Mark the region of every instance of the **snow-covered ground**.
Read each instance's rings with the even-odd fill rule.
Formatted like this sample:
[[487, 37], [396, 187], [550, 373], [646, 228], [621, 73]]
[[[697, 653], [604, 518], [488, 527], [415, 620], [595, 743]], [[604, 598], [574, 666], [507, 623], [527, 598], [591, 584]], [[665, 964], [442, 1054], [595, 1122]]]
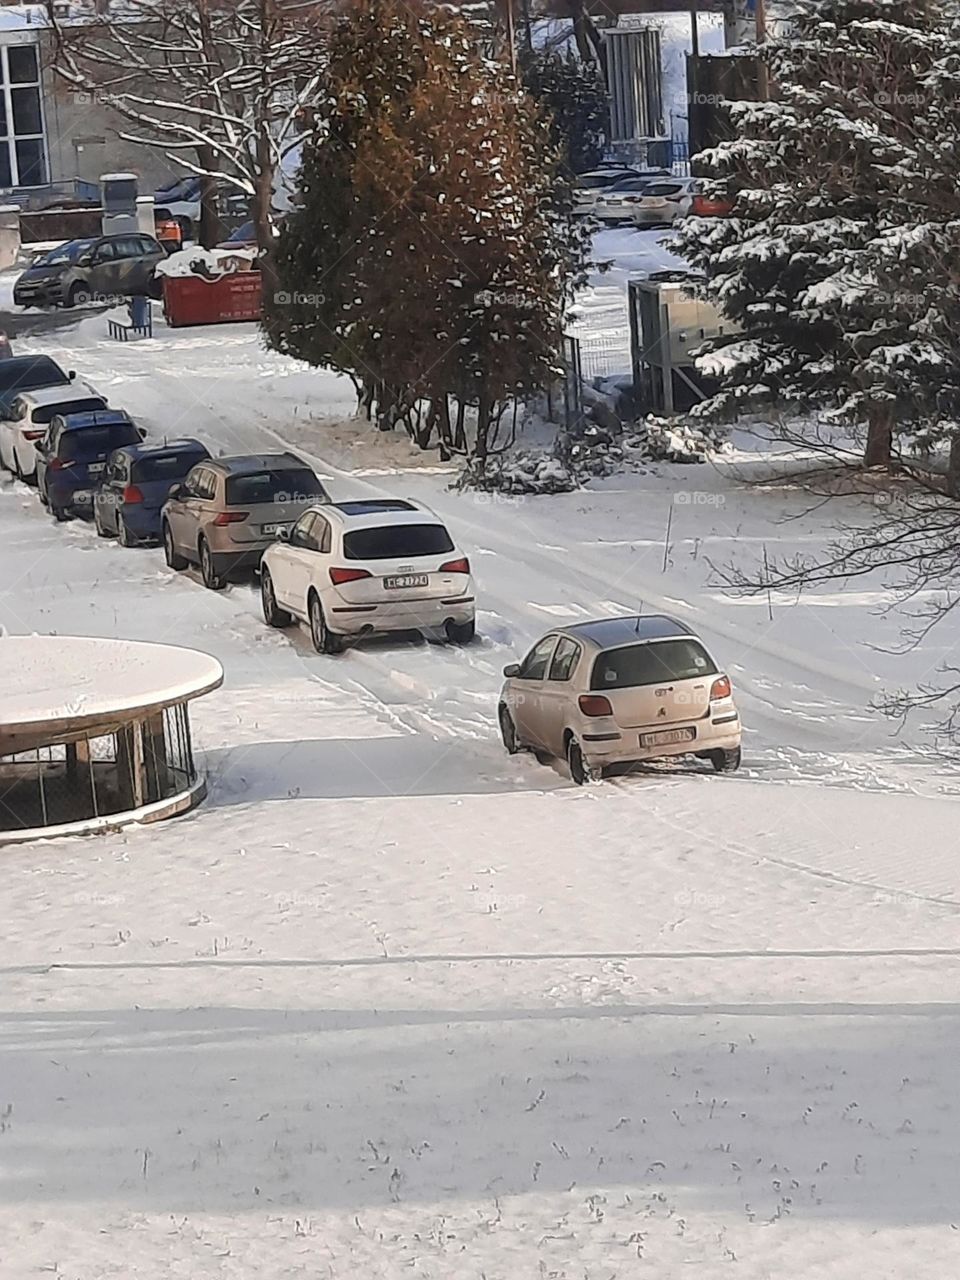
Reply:
[[[5, 848], [0, 964], [0, 1276], [101, 1280], [426, 1277], [430, 1280], [619, 1280], [624, 1277], [942, 1277], [956, 1270], [956, 1042], [960, 1027], [958, 779], [918, 727], [897, 734], [868, 709], [881, 687], [915, 681], [952, 656], [949, 630], [906, 659], [892, 657], [898, 619], [876, 615], [884, 584], [872, 580], [802, 598], [733, 602], [714, 585], [711, 563], [822, 548], [829, 529], [793, 489], [741, 484], [765, 465], [748, 440], [722, 467], [658, 467], [559, 497], [502, 500], [450, 491], [451, 472], [403, 442], [353, 422], [351, 386], [263, 352], [249, 326], [171, 333], [125, 347], [106, 342], [104, 317], [92, 316], [43, 344], [159, 435], [200, 434], [217, 451], [292, 445], [313, 458], [335, 496], [406, 492], [440, 509], [473, 561], [479, 587], [481, 641], [466, 650], [384, 641], [324, 659], [303, 635], [265, 629], [252, 583], [215, 594], [165, 568], [159, 550], [122, 550], [79, 523], [55, 527], [25, 486], [0, 482], [0, 623], [10, 632], [73, 633], [180, 642], [211, 652], [225, 667], [225, 687], [196, 704], [196, 738], [211, 778], [208, 803], [185, 819], [110, 836]], [[692, 621], [733, 676], [746, 727], [744, 771], [729, 778], [681, 765], [578, 791], [558, 769], [503, 754], [493, 719], [501, 667], [556, 622], [640, 607]]]

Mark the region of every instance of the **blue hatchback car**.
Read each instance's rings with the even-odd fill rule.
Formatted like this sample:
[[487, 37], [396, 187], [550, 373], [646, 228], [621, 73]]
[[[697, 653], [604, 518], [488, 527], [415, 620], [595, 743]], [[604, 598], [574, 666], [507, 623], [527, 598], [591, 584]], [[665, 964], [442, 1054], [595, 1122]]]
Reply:
[[134, 424], [129, 415], [122, 411], [104, 410], [54, 416], [43, 440], [37, 441], [37, 482], [41, 500], [58, 520], [66, 520], [71, 513], [91, 513], [94, 493], [100, 484], [109, 455], [119, 448], [142, 442], [146, 432]]
[[166, 442], [162, 445], [128, 445], [118, 449], [108, 458], [101, 482], [94, 498], [94, 518], [98, 534], [103, 537], [116, 536], [123, 547], [142, 542], [155, 542], [161, 539], [161, 510], [171, 487], [182, 482], [192, 467], [210, 456], [205, 446], [196, 439], [186, 438]]

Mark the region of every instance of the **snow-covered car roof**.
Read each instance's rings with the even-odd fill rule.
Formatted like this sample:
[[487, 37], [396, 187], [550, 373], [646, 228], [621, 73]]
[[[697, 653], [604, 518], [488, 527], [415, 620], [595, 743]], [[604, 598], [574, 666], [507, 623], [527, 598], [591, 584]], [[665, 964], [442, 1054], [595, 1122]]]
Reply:
[[558, 632], [587, 642], [601, 650], [664, 639], [689, 637], [695, 634], [692, 629], [682, 622], [665, 615], [632, 615], [592, 620], [557, 628]]
[[70, 383], [20, 392], [16, 398], [36, 407], [40, 407], [69, 402], [88, 397], [106, 400], [104, 396], [84, 381], [78, 379]]
[[371, 528], [409, 524], [431, 523], [443, 526], [443, 522], [437, 514], [423, 504], [407, 499], [370, 499], [316, 505], [315, 510], [327, 516], [333, 516], [344, 529]]

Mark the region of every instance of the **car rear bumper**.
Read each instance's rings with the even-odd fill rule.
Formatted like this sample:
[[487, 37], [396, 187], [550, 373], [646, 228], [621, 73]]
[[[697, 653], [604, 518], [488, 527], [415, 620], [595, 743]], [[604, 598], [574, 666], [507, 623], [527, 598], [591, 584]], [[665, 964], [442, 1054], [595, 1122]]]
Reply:
[[475, 619], [475, 600], [473, 596], [399, 601], [373, 605], [351, 605], [343, 601], [325, 604], [328, 625], [332, 631], [348, 635], [357, 635], [373, 632], [382, 633], [411, 630], [442, 630], [448, 621], [460, 625]]
[[656, 725], [644, 729], [612, 730], [608, 723], [585, 726], [578, 736], [583, 754], [588, 763], [600, 766], [608, 764], [646, 761], [676, 756], [691, 755], [717, 750], [734, 750], [740, 746], [742, 729], [739, 717], [731, 719], [727, 712], [725, 718], [718, 720], [700, 720], [691, 725], [670, 725], [670, 730], [692, 728], [697, 732], [694, 739], [676, 743], [661, 743], [650, 746], [641, 746], [641, 734], [657, 732]]
[[137, 538], [159, 540], [162, 534], [160, 509], [155, 510], [146, 508], [139, 504], [123, 504], [118, 509], [118, 515], [122, 516], [124, 523], [130, 534]]

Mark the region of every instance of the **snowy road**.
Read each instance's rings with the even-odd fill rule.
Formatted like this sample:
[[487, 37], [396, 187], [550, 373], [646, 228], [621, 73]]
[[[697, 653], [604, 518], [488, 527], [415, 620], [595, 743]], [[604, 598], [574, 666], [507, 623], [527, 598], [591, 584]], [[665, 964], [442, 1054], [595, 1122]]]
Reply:
[[[158, 433], [194, 433], [227, 450], [273, 447], [278, 437], [315, 456], [335, 495], [406, 491], [440, 509], [475, 562], [483, 639], [468, 650], [386, 641], [322, 659], [304, 636], [265, 629], [252, 585], [217, 594], [165, 568], [159, 551], [122, 551], [79, 523], [55, 528], [25, 487], [0, 483], [0, 622], [10, 631], [68, 631], [187, 643], [216, 654], [226, 669], [226, 687], [196, 707], [197, 739], [211, 774], [211, 799], [186, 820], [115, 836], [6, 849], [0, 1028], [0, 1276], [131, 1277], [427, 1277], [432, 1280], [718, 1276], [938, 1277], [952, 1273], [955, 1254], [955, 1044], [960, 1025], [960, 873], [956, 860], [957, 782], [917, 729], [897, 738], [867, 707], [881, 685], [914, 680], [951, 655], [940, 637], [905, 661], [865, 645], [897, 631], [873, 615], [883, 584], [783, 601], [732, 602], [714, 585], [710, 561], [821, 546], [826, 530], [794, 492], [743, 488], [730, 468], [671, 468], [610, 480], [592, 492], [503, 504], [448, 491], [449, 475], [398, 440], [370, 440], [349, 423], [350, 389], [261, 352], [240, 328], [159, 340], [151, 349], [108, 345], [88, 318], [55, 349]], [[502, 666], [557, 621], [638, 607], [689, 619], [732, 672], [748, 730], [745, 771], [732, 779], [678, 767], [579, 791], [558, 770], [503, 754], [492, 719]]]

